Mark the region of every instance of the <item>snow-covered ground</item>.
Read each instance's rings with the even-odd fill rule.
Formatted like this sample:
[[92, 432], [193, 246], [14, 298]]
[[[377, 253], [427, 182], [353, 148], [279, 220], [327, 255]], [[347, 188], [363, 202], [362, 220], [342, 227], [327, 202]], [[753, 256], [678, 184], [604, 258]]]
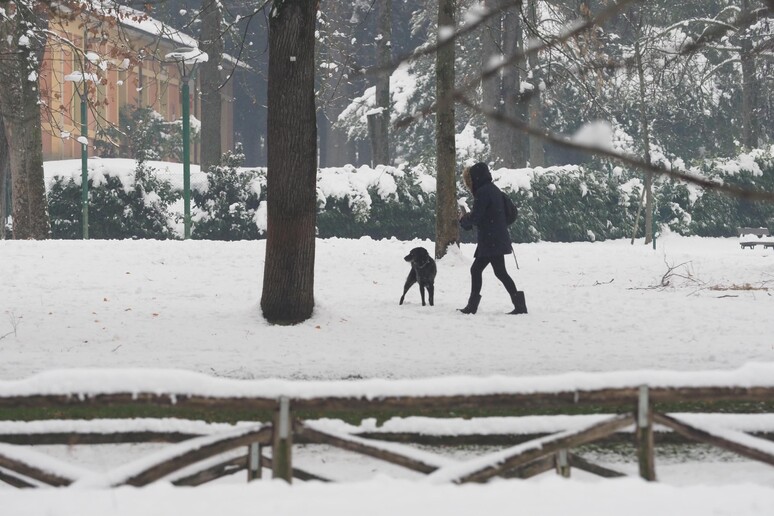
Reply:
[[[0, 379], [22, 378], [52, 368], [91, 367], [173, 367], [233, 378], [343, 379], [352, 378], [412, 378], [448, 375], [527, 375], [639, 369], [705, 370], [734, 368], [752, 361], [774, 361], [774, 252], [768, 249], [741, 250], [736, 240], [668, 237], [659, 240], [657, 248], [621, 241], [565, 244], [551, 243], [514, 245], [520, 267], [518, 271], [511, 256], [506, 263], [518, 287], [526, 292], [528, 316], [505, 316], [510, 307], [508, 296], [489, 270], [485, 271], [482, 303], [476, 316], [464, 316], [456, 311], [467, 301], [473, 245], [464, 245], [439, 261], [434, 307], [421, 306], [416, 285], [402, 306], [397, 305], [410, 266], [402, 259], [414, 245], [433, 249], [430, 242], [415, 242], [330, 239], [317, 243], [315, 289], [316, 307], [313, 319], [293, 327], [273, 327], [262, 319], [259, 306], [265, 242], [208, 242], [104, 241], [0, 242]], [[675, 267], [667, 288], [660, 286], [669, 267]], [[752, 290], [734, 290], [749, 284]]]
[[[508, 316], [509, 297], [487, 269], [479, 314], [467, 317], [456, 312], [467, 300], [473, 245], [464, 245], [439, 261], [434, 307], [422, 307], [415, 285], [403, 306], [397, 305], [409, 267], [402, 257], [419, 244], [432, 251], [433, 243], [335, 239], [318, 241], [315, 284], [316, 309], [312, 319], [294, 327], [270, 327], [259, 314], [265, 242], [52, 241], [48, 242], [0, 241], [0, 380], [20, 380], [48, 370], [76, 368], [178, 368], [232, 379], [347, 380], [362, 378], [411, 379], [436, 377], [501, 375], [519, 377], [565, 373], [658, 370], [691, 371], [736, 369], [750, 362], [774, 362], [774, 251], [761, 249], [741, 250], [736, 239], [683, 238], [670, 235], [658, 240], [657, 249], [624, 241], [562, 244], [548, 243], [514, 245], [520, 268], [507, 256], [510, 273], [527, 296], [528, 316]], [[647, 484], [635, 478], [600, 482], [576, 472], [570, 481], [547, 475], [528, 481], [500, 481], [484, 486], [455, 487], [422, 483], [409, 474], [393, 480], [371, 463], [347, 454], [324, 455], [312, 446], [298, 450], [297, 465], [311, 470], [324, 462], [355, 482], [333, 485], [296, 483], [292, 488], [271, 481], [243, 484], [243, 473], [228, 482], [192, 489], [159, 486], [143, 489], [18, 491], [0, 488], [2, 515], [226, 513], [237, 515], [266, 511], [278, 514], [442, 513], [461, 514], [507, 513], [556, 514], [570, 510], [579, 514], [774, 515], [774, 468], [724, 455], [656, 458], [660, 484]], [[95, 469], [108, 469], [139, 453], [136, 447], [51, 448], [50, 454]], [[625, 461], [617, 468], [635, 474], [637, 466]], [[601, 461], [608, 465], [617, 458], [606, 456]]]

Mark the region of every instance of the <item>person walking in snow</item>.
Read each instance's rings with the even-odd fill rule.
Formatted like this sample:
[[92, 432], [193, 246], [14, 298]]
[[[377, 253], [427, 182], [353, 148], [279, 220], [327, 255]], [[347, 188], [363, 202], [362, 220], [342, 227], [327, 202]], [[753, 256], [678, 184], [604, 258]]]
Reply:
[[486, 163], [480, 162], [463, 170], [463, 181], [474, 197], [473, 211], [462, 213], [459, 220], [461, 227], [469, 231], [475, 225], [477, 232], [477, 245], [474, 255], [474, 261], [470, 268], [471, 280], [471, 290], [467, 306], [458, 310], [464, 314], [475, 314], [481, 301], [482, 274], [487, 265], [491, 265], [495, 275], [506, 289], [515, 308], [509, 314], [527, 314], [524, 291], [518, 291], [506, 269], [504, 256], [512, 252], [511, 242], [506, 223], [503, 194], [492, 181], [492, 176]]

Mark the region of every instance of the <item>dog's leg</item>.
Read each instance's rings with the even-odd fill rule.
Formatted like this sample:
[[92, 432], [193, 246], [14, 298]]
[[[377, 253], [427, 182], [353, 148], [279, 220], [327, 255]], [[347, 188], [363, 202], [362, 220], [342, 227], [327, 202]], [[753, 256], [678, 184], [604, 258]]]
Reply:
[[420, 293], [422, 304], [422, 306], [426, 306], [425, 299], [425, 288], [424, 284], [420, 282], [419, 285]]
[[430, 283], [427, 287], [429, 299], [429, 302], [430, 306], [434, 306], [434, 285]]
[[409, 274], [404, 285], [404, 289], [399, 304], [402, 305], [406, 294], [412, 285], [416, 282], [416, 278], [413, 269], [412, 269]]

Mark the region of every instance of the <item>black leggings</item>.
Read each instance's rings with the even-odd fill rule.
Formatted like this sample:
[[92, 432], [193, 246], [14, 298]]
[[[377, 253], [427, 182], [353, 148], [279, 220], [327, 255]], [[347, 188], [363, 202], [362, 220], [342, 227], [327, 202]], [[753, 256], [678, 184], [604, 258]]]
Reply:
[[470, 269], [471, 277], [471, 295], [479, 295], [482, 287], [482, 274], [487, 265], [491, 264], [495, 275], [500, 281], [506, 289], [509, 295], [513, 295], [518, 291], [512, 279], [507, 272], [505, 265], [504, 255], [487, 257], [476, 257]]

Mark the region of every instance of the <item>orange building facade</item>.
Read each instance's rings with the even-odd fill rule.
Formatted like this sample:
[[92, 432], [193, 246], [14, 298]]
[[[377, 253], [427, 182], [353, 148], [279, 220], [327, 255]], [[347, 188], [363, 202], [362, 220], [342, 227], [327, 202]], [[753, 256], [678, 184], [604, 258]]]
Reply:
[[[108, 22], [92, 19], [84, 23], [83, 19], [51, 19], [49, 28], [55, 36], [49, 36], [39, 79], [42, 100], [43, 158], [48, 161], [81, 157], [81, 119], [80, 102], [84, 81], [77, 80], [82, 73], [89, 78], [89, 93], [87, 97], [88, 148], [89, 158], [105, 152], [97, 149], [94, 143], [101, 141], [100, 149], [110, 148], [113, 156], [130, 157], [109, 134], [117, 135], [120, 112], [126, 108], [151, 108], [169, 123], [181, 119], [181, 74], [177, 64], [164, 62], [166, 55], [184, 44], [197, 45], [194, 39], [176, 31], [163, 31], [161, 23], [145, 17], [141, 23]], [[221, 148], [225, 151], [234, 147], [232, 83], [228, 81], [222, 89]], [[197, 73], [190, 88], [190, 112], [192, 117], [199, 118], [200, 108]], [[191, 162], [198, 163], [198, 143], [191, 146]]]

